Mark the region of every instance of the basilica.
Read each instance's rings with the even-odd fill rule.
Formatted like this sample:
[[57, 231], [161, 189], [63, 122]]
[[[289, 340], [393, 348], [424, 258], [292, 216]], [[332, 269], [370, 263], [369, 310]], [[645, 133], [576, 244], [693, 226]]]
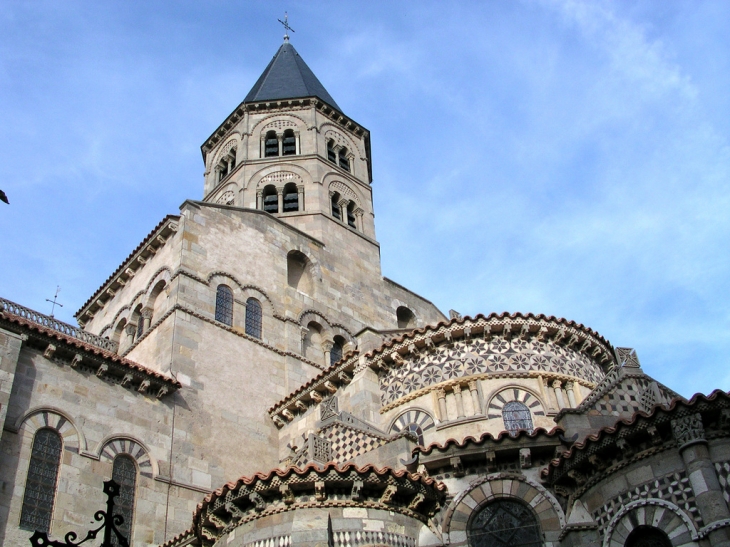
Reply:
[[448, 547], [623, 547], [730, 546], [730, 394], [719, 391], [686, 399], [644, 373], [635, 349], [616, 346], [588, 327], [563, 318], [530, 313], [463, 316], [452, 310], [446, 316], [427, 298], [382, 275], [374, 221], [370, 132], [341, 108], [286, 38], [251, 90], [201, 145], [204, 175], [202, 199], [186, 199], [178, 211], [161, 219], [76, 312], [76, 327], [0, 297], [0, 544], [22, 546], [39, 530], [54, 539], [82, 537], [106, 502], [102, 483], [112, 478], [120, 485], [115, 510], [121, 519], [113, 545], [184, 547]]

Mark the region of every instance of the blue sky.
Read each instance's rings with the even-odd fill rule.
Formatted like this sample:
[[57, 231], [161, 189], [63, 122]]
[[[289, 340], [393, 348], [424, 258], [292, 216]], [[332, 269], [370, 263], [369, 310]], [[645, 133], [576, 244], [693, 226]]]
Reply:
[[0, 295], [48, 314], [56, 285], [61, 285], [59, 318], [73, 322], [72, 315], [164, 215], [176, 212], [185, 198], [201, 198], [203, 165], [198, 147], [243, 98], [281, 43], [282, 29], [276, 20], [288, 9], [294, 45], [347, 115], [371, 129], [377, 235], [382, 245], [383, 273], [435, 302], [446, 313], [451, 307], [464, 314], [516, 311], [552, 314], [587, 324], [618, 346], [636, 347], [644, 370], [684, 395], [730, 387], [730, 258], [730, 45], [730, 2], [672, 1], [287, 2], [146, 2], [0, 1], [0, 184], [12, 205], [0, 204]]

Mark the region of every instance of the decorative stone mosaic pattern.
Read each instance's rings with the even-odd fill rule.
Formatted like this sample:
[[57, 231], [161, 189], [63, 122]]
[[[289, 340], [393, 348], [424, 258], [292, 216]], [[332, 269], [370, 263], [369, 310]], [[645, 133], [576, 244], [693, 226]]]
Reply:
[[386, 545], [394, 547], [415, 547], [416, 543], [415, 539], [402, 535], [389, 532], [377, 531], [348, 531], [344, 532], [333, 532], [334, 545], [338, 547], [354, 547], [364, 545]]
[[714, 464], [717, 472], [719, 481], [722, 489], [724, 498], [729, 505], [730, 503], [730, 460], [725, 462], [717, 462]]
[[687, 476], [684, 472], [678, 472], [646, 483], [618, 496], [598, 509], [593, 515], [599, 526], [599, 529], [602, 533], [606, 526], [621, 508], [634, 500], [652, 498], [657, 498], [672, 502], [685, 511], [693, 518], [699, 527], [703, 527], [703, 522], [695, 502], [695, 498]]
[[641, 379], [631, 379], [622, 382], [604, 396], [595, 404], [595, 408], [604, 414], [615, 416], [626, 414], [632, 415], [639, 410], [645, 410], [642, 401], [642, 394], [650, 384], [649, 380]]
[[485, 373], [518, 372], [534, 371], [569, 375], [594, 383], [600, 382], [604, 376], [602, 369], [586, 355], [549, 341], [519, 338], [507, 339], [496, 335], [492, 340], [477, 339], [467, 342], [459, 341], [450, 346], [443, 344], [428, 352], [423, 352], [419, 355], [410, 357], [402, 364], [380, 372], [379, 377], [383, 404], [389, 404], [416, 390], [456, 378]]
[[346, 462], [359, 455], [370, 451], [386, 443], [386, 440], [373, 436], [371, 436], [361, 431], [348, 427], [343, 424], [338, 423], [326, 428], [320, 435], [331, 442], [331, 452], [333, 461], [340, 463]]

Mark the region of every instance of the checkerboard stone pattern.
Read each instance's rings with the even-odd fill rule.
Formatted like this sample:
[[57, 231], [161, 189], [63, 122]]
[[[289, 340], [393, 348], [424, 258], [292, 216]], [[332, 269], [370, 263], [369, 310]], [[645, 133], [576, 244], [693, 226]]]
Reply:
[[615, 416], [626, 414], [632, 415], [639, 410], [643, 410], [641, 393], [646, 389], [650, 382], [644, 379], [629, 379], [621, 382], [596, 402], [595, 408], [603, 414]]
[[599, 508], [593, 515], [599, 526], [599, 532], [603, 532], [607, 525], [621, 508], [632, 501], [651, 498], [657, 498], [672, 502], [692, 517], [700, 528], [704, 525], [698, 509], [695, 502], [695, 498], [687, 476], [684, 472], [677, 472], [641, 485], [618, 496]]
[[340, 423], [325, 428], [319, 435], [330, 441], [332, 458], [335, 462], [343, 463], [385, 444], [387, 440], [374, 436]]
[[730, 504], [730, 461], [723, 462], [717, 462], [714, 464], [717, 472], [718, 477], [723, 493], [724, 498], [727, 503]]

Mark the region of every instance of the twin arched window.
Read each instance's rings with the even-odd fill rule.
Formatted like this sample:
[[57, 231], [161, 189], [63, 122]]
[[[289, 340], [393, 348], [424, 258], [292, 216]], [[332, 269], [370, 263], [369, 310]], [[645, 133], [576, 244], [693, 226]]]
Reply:
[[20, 521], [20, 527], [26, 530], [49, 532], [54, 503], [62, 450], [62, 441], [60, 435], [54, 430], [46, 428], [37, 431], [34, 437], [25, 488]]
[[223, 156], [220, 160], [218, 164], [215, 169], [217, 173], [217, 178], [216, 182], [219, 183], [229, 175], [234, 169], [236, 165], [236, 154], [237, 150], [234, 146], [225, 156]]
[[[220, 322], [229, 326], [233, 326], [233, 311], [234, 301], [232, 289], [226, 285], [218, 285], [216, 295], [215, 319]], [[262, 308], [260, 302], [256, 299], [252, 297], [246, 301], [245, 324], [245, 333], [259, 339], [262, 337]]]
[[348, 149], [345, 147], [336, 148], [334, 140], [330, 139], [327, 142], [327, 156], [328, 160], [346, 171], [350, 172], [350, 161], [348, 155]]
[[262, 195], [262, 202], [261, 206], [264, 211], [272, 214], [294, 212], [299, 210], [299, 189], [295, 183], [287, 183], [281, 191], [282, 195], [282, 211], [279, 210], [279, 195], [280, 189], [278, 189], [272, 184], [265, 186]]
[[264, 157], [273, 157], [293, 155], [297, 154], [297, 139], [293, 129], [288, 129], [284, 131], [283, 136], [280, 141], [279, 137], [275, 131], [268, 131], [265, 136], [264, 141]]

